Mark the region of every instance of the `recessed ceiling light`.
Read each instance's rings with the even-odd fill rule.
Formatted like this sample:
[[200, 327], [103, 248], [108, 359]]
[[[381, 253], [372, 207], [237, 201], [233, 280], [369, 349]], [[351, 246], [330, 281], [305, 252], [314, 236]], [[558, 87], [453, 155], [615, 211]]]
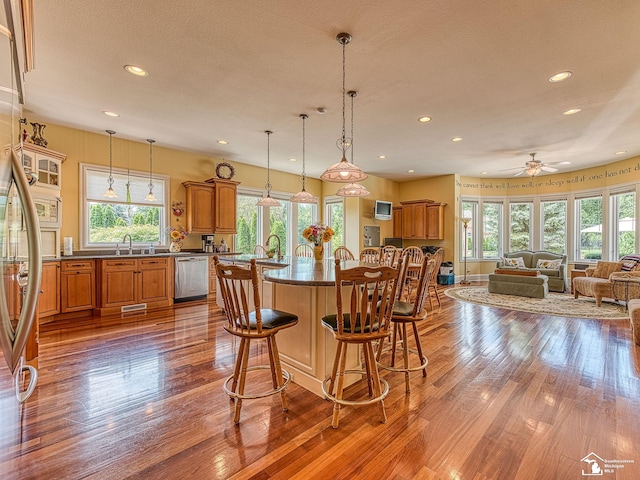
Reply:
[[137, 76], [144, 77], [148, 76], [148, 72], [142, 68], [132, 65], [125, 65], [124, 68], [126, 71], [132, 74]]
[[385, 155], [380, 155], [376, 158], [381, 159], [385, 159], [388, 157]]
[[483, 171], [482, 173], [481, 171], [481, 175], [486, 175], [489, 173], [487, 171]]
[[298, 161], [297, 160], [296, 158], [290, 158], [289, 161], [294, 162]]
[[217, 140], [217, 143], [222, 145], [226, 145], [229, 143], [225, 140]]
[[450, 141], [455, 142], [459, 142], [463, 140], [463, 137], [454, 137], [450, 139], [452, 140]]
[[424, 123], [430, 122], [433, 119], [429, 116], [421, 116], [423, 117], [419, 117], [418, 120], [419, 122]]
[[552, 83], [555, 83], [563, 81], [571, 77], [572, 73], [569, 71], [562, 71], [564, 72], [559, 72], [549, 77], [548, 81]]
[[414, 173], [414, 169], [410, 169], [406, 171], [409, 173]]
[[615, 155], [622, 155], [627, 153], [627, 151], [619, 151], [615, 152]]
[[563, 112], [563, 115], [572, 115], [581, 112], [581, 108], [573, 108]]
[[103, 111], [103, 115], [104, 114], [108, 116], [115, 117], [119, 117], [120, 115], [114, 112], [110, 111]]

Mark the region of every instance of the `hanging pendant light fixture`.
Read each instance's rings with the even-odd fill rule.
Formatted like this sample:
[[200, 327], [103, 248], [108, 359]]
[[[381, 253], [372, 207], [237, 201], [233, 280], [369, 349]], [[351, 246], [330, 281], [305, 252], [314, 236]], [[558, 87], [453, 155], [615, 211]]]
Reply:
[[273, 132], [268, 130], [264, 132], [267, 134], [267, 171], [267, 182], [265, 186], [267, 196], [258, 201], [256, 205], [260, 206], [277, 207], [281, 205], [278, 201], [270, 197], [271, 186], [270, 181], [270, 136]]
[[351, 35], [347, 33], [339, 33], [336, 38], [343, 48], [342, 100], [342, 136], [337, 142], [337, 146], [342, 152], [342, 157], [341, 161], [333, 165], [320, 176], [322, 180], [327, 181], [345, 183], [350, 183], [362, 181], [368, 177], [366, 173], [352, 163], [349, 163], [346, 158], [346, 151], [351, 145], [352, 139], [346, 137], [345, 128], [345, 108], [346, 86], [346, 59], [345, 52], [346, 46], [351, 40]]
[[112, 130], [105, 130], [109, 135], [109, 176], [108, 180], [109, 186], [103, 195], [104, 197], [111, 198], [117, 198], [118, 196], [116, 192], [114, 191], [113, 186], [114, 180], [112, 174], [112, 137], [116, 132]]
[[148, 183], [149, 189], [149, 193], [146, 195], [145, 200], [150, 201], [157, 201], [157, 199], [153, 193], [154, 186], [152, 180], [152, 146], [155, 140], [151, 139], [147, 139], [147, 143], [148, 141], [150, 146], [149, 161], [149, 185]]
[[[336, 193], [336, 195], [344, 197], [360, 197], [369, 195], [370, 193], [365, 187], [356, 182], [352, 182], [341, 187]], [[354, 165], [354, 145], [353, 147], [354, 139], [354, 98], [358, 95], [358, 91], [350, 91], [347, 93], [351, 99], [351, 164]]]
[[291, 202], [300, 203], [310, 203], [314, 204], [317, 203], [316, 198], [305, 189], [306, 183], [305, 160], [306, 135], [305, 128], [305, 121], [309, 116], [305, 114], [298, 115], [302, 120], [303, 129], [302, 130], [303, 135], [302, 136], [303, 141], [302, 144], [302, 190], [291, 197], [290, 200]]

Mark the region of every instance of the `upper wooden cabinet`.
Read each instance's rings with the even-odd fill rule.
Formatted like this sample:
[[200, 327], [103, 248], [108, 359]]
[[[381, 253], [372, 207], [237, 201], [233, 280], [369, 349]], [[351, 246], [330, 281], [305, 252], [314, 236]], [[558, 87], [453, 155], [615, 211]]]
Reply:
[[66, 155], [34, 144], [27, 143], [23, 143], [22, 152], [20, 146], [16, 147], [16, 151], [21, 159], [24, 167], [38, 175], [38, 181], [35, 188], [41, 187], [59, 192], [61, 188], [61, 168], [62, 164], [66, 159]]
[[[446, 204], [424, 199], [414, 201], [400, 202], [402, 206], [401, 235], [403, 239], [441, 240], [444, 239], [444, 208]], [[394, 236], [396, 232], [396, 222], [394, 219]]]
[[401, 202], [402, 206], [402, 239], [427, 239], [426, 226], [426, 203], [422, 202]]
[[403, 226], [402, 219], [402, 207], [393, 207], [392, 211], [393, 231], [393, 238], [402, 238], [402, 224]]
[[444, 240], [444, 208], [446, 204], [441, 203], [427, 204], [427, 239]]
[[186, 190], [186, 218], [187, 230], [191, 233], [201, 233], [205, 234], [218, 233], [236, 233], [236, 199], [238, 182], [227, 180], [216, 180], [211, 182], [196, 182], [188, 181], [183, 183]]

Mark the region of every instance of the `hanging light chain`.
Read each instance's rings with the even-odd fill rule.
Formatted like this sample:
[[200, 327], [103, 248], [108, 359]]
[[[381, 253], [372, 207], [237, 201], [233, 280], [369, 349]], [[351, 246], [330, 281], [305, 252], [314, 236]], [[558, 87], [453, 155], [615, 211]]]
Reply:
[[271, 185], [270, 180], [270, 136], [273, 132], [268, 130], [264, 132], [267, 134], [268, 143], [267, 148], [267, 183], [265, 187], [267, 191], [267, 196], [270, 196]]
[[357, 92], [355, 91], [349, 91], [348, 93], [351, 98], [351, 133], [350, 131], [351, 139], [351, 162], [353, 165], [354, 161], [354, 145], [353, 147], [354, 139], [354, 98], [357, 94]]
[[342, 42], [343, 50], [343, 57], [342, 88], [342, 140], [342, 144], [343, 158], [345, 155], [346, 150], [346, 146], [345, 115], [345, 107], [346, 85], [346, 42]]
[[305, 114], [301, 114], [300, 117], [302, 120], [302, 131], [303, 135], [302, 154], [302, 191], [305, 191], [306, 176], [305, 163], [306, 137], [305, 122], [308, 117], [309, 116]]
[[152, 191], [154, 186], [152, 180], [152, 146], [154, 142], [155, 144], [155, 140], [151, 139], [147, 139], [147, 142], [149, 142], [150, 148], [150, 156], [149, 161], [150, 165], [149, 172], [149, 185], [150, 191]]
[[106, 130], [106, 131], [109, 135], [109, 177], [108, 181], [109, 185], [109, 190], [112, 190], [112, 186], [114, 182], [114, 180], [112, 174], [112, 137], [116, 132], [112, 130]]

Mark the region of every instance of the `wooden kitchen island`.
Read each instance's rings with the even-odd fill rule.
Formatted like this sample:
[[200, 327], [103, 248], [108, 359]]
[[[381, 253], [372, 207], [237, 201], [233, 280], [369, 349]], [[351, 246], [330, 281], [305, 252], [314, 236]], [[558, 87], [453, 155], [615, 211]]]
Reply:
[[[329, 376], [334, 361], [337, 343], [331, 332], [321, 326], [321, 317], [336, 312], [335, 269], [334, 259], [327, 259], [322, 262], [316, 262], [313, 258], [289, 257], [290, 263], [285, 268], [264, 270], [264, 284], [263, 293], [271, 296], [264, 301], [272, 308], [289, 312], [298, 315], [299, 321], [295, 327], [279, 332], [277, 338], [281, 361], [286, 364], [285, 368], [292, 374], [294, 382], [319, 396], [323, 396], [321, 387], [323, 380]], [[357, 368], [360, 364], [359, 348], [350, 347], [347, 368]], [[360, 265], [360, 261], [342, 261], [342, 268], [350, 268]], [[361, 375], [351, 375], [345, 377], [347, 385], [359, 380]]]

